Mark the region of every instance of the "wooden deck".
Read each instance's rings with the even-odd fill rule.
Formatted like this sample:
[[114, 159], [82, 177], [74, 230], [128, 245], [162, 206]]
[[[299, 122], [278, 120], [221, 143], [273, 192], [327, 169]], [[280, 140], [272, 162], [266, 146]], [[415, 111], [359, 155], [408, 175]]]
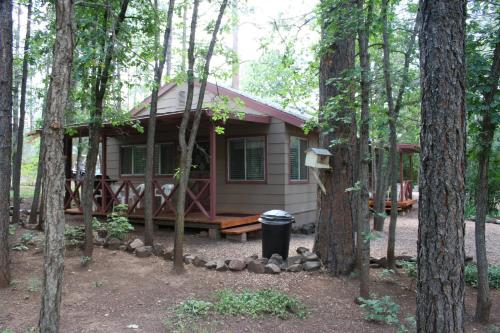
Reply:
[[[251, 213], [218, 213], [214, 220], [210, 220], [206, 215], [201, 212], [192, 212], [187, 214], [185, 221], [185, 226], [189, 228], [212, 229], [221, 230], [234, 227], [243, 226], [255, 223], [258, 221], [259, 215]], [[175, 214], [168, 212], [161, 213], [154, 217], [154, 221], [159, 225], [166, 225], [173, 226], [175, 222]], [[135, 209], [128, 217], [135, 223], [143, 223], [144, 217], [144, 209]], [[77, 208], [65, 209], [66, 214], [76, 215], [80, 215], [83, 213]], [[99, 217], [103, 217], [107, 215], [99, 212], [94, 212], [93, 215]]]
[[[397, 202], [398, 206], [398, 212], [405, 211], [412, 208], [412, 206], [416, 204], [418, 200], [414, 199], [406, 199], [404, 200], [400, 200]], [[385, 203], [385, 208], [386, 212], [390, 212], [391, 208], [391, 202], [392, 201], [388, 200]], [[370, 198], [369, 203], [370, 207], [373, 208], [374, 206], [374, 201]]]

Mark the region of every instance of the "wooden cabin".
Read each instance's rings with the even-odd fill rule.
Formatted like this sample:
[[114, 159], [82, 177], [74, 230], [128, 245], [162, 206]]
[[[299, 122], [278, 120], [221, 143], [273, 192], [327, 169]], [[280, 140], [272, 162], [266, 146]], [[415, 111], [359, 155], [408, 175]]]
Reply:
[[[307, 117], [300, 113], [285, 109], [235, 90], [208, 82], [203, 104], [204, 110], [193, 155], [193, 164], [186, 201], [186, 227], [208, 228], [211, 237], [218, 237], [220, 232], [230, 234], [243, 226], [255, 229], [258, 216], [263, 212], [273, 209], [282, 209], [294, 214], [297, 224], [315, 223], [317, 202], [317, 185], [304, 163], [306, 148], [318, 146], [318, 133], [305, 134], [302, 129]], [[100, 176], [96, 177], [94, 196], [94, 215], [107, 215], [114, 205], [121, 203], [127, 204], [129, 217], [139, 220], [143, 218], [144, 178], [147, 126], [150, 98], [148, 98], [130, 112], [133, 119], [141, 123], [146, 131], [140, 133], [132, 126], [112, 126], [106, 123], [102, 131], [100, 154]], [[162, 86], [159, 92], [156, 138], [154, 189], [154, 218], [156, 223], [170, 225], [174, 223], [177, 182], [174, 176], [177, 168], [179, 155], [178, 142], [178, 129], [186, 101], [187, 85], [172, 83]], [[65, 207], [67, 213], [81, 214], [79, 198], [81, 183], [72, 177], [73, 162], [71, 153], [75, 138], [88, 135], [88, 128], [84, 126], [73, 126], [76, 135], [65, 138], [67, 181]], [[224, 124], [211, 121], [212, 108], [223, 95], [239, 113], [231, 115]], [[218, 124], [224, 126], [224, 135], [217, 134], [215, 128]], [[196, 105], [199, 86], [196, 84], [194, 103]]]

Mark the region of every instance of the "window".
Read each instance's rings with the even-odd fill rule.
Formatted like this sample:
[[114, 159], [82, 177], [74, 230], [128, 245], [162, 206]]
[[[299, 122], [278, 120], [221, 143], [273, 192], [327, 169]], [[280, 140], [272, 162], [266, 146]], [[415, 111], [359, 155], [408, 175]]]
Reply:
[[175, 173], [176, 164], [177, 160], [177, 156], [176, 147], [174, 143], [170, 142], [171, 143], [163, 143], [156, 145], [155, 156], [156, 161], [155, 167], [156, 165], [156, 173], [160, 175], [170, 175]]
[[294, 181], [308, 180], [308, 171], [305, 165], [305, 152], [307, 149], [308, 143], [307, 139], [296, 137], [290, 137], [290, 179]]
[[243, 138], [228, 139], [228, 169], [229, 180], [238, 181], [265, 181], [265, 141], [264, 137], [247, 137]]
[[146, 145], [131, 145], [129, 146], [121, 146], [121, 162], [121, 174], [128, 175], [143, 175], [145, 170], [146, 158]]

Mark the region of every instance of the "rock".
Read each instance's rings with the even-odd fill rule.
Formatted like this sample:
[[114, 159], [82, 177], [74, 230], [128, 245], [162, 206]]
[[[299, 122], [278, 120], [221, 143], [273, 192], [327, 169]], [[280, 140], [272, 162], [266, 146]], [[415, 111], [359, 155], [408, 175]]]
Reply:
[[197, 267], [205, 267], [205, 264], [209, 261], [207, 257], [201, 255], [197, 255], [192, 262], [193, 265]]
[[308, 261], [304, 263], [303, 266], [304, 271], [316, 271], [320, 269], [321, 267], [321, 263], [318, 261]]
[[159, 256], [160, 257], [165, 255], [166, 250], [165, 246], [159, 243], [157, 243], [153, 245], [153, 253], [155, 256]]
[[297, 253], [299, 254], [303, 254], [305, 252], [309, 252], [311, 251], [307, 248], [303, 247], [298, 247], [296, 250]]
[[209, 269], [215, 269], [217, 266], [217, 262], [215, 261], [208, 261], [205, 265], [206, 268]]
[[184, 263], [187, 264], [191, 264], [195, 258], [195, 256], [188, 254], [187, 253], [184, 257]]
[[245, 257], [244, 260], [247, 265], [251, 262], [258, 259], [258, 255], [256, 254], [254, 254], [248, 257]]
[[279, 267], [284, 267], [285, 265], [285, 263], [281, 255], [277, 254], [273, 254], [269, 260], [268, 259], [268, 264], [273, 264]]
[[110, 238], [107, 242], [106, 244], [109, 249], [112, 250], [118, 250], [118, 249], [123, 243], [120, 239], [114, 238]]
[[241, 271], [245, 269], [246, 265], [244, 261], [238, 259], [234, 259], [230, 261], [228, 266], [231, 271]]
[[164, 257], [165, 260], [173, 260], [174, 255], [173, 250], [174, 249], [169, 249], [171, 250], [166, 250], [163, 257]]
[[287, 265], [289, 266], [297, 264], [300, 264], [304, 262], [304, 258], [301, 256], [292, 256], [287, 258]]
[[303, 268], [302, 264], [295, 264], [288, 266], [286, 270], [288, 272], [299, 272], [303, 270]]
[[135, 249], [135, 253], [137, 257], [142, 258], [148, 257], [152, 255], [153, 251], [152, 246], [143, 246]]
[[303, 256], [304, 261], [315, 261], [319, 260], [319, 259], [318, 255], [309, 251], [302, 253], [302, 258]]
[[215, 270], [221, 272], [227, 271], [228, 270], [228, 266], [227, 266], [225, 261], [223, 260], [218, 260], [216, 264], [216, 266]]
[[281, 271], [280, 267], [276, 265], [271, 263], [272, 264], [269, 264], [265, 265], [265, 273], [270, 274], [279, 274]]
[[265, 265], [267, 265], [260, 260], [254, 260], [250, 262], [249, 262], [247, 266], [247, 270], [250, 272], [260, 274], [265, 273]]
[[139, 238], [135, 239], [128, 244], [127, 249], [130, 252], [132, 252], [138, 248], [144, 246], [144, 244]]
[[126, 251], [127, 250], [127, 246], [123, 244], [119, 246], [118, 249], [118, 250], [122, 251]]
[[301, 231], [302, 233], [307, 235], [312, 234], [314, 234], [315, 230], [315, 224], [311, 223], [302, 226]]

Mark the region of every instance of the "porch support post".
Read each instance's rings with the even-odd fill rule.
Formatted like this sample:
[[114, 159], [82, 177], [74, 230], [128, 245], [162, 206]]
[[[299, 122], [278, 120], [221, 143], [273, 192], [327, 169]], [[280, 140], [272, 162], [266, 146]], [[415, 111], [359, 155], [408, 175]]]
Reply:
[[402, 202], [404, 199], [404, 194], [403, 183], [404, 179], [403, 172], [403, 153], [401, 150], [400, 155], [400, 197]]
[[209, 187], [210, 193], [210, 210], [209, 214], [210, 216], [210, 220], [215, 220], [216, 216], [216, 174], [217, 170], [216, 159], [216, 138], [215, 125], [210, 121], [209, 132], [209, 140], [210, 148], [209, 146], [210, 158], [210, 183]]
[[65, 165], [65, 176], [66, 180], [71, 178], [72, 174], [72, 137], [65, 135], [64, 138], [64, 145]]
[[101, 174], [103, 178], [104, 180], [107, 174], [107, 137], [103, 134], [101, 138]]

